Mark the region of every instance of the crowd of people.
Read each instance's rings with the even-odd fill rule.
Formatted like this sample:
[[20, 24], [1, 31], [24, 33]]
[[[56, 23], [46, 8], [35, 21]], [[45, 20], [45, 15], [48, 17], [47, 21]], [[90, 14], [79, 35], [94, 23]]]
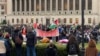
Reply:
[[[36, 35], [35, 29], [34, 29], [31, 27], [26, 28], [22, 27], [20, 30], [17, 26], [13, 31], [14, 32], [10, 34], [10, 32], [8, 32], [4, 37], [3, 33], [0, 32], [0, 56], [11, 56], [12, 41], [11, 43], [12, 40], [15, 46], [16, 56], [22, 56], [22, 45], [25, 40], [26, 43], [26, 56], [32, 56], [30, 55], [34, 56], [38, 56], [36, 54], [35, 46], [37, 43], [37, 39], [38, 39]], [[66, 46], [66, 52], [67, 56], [80, 56], [80, 50], [79, 46], [82, 41], [82, 31], [81, 26], [77, 26], [77, 28], [75, 25], [69, 26], [71, 25], [65, 26], [66, 25], [62, 25], [55, 27], [59, 29], [59, 34], [61, 35], [57, 36], [56, 37], [56, 41], [60, 40], [61, 39], [67, 39], [69, 40]], [[97, 48], [96, 47], [96, 43], [98, 42], [98, 38], [97, 37], [99, 36], [99, 32], [100, 33], [98, 28], [94, 28], [90, 27], [92, 28], [88, 27], [84, 27], [84, 41], [88, 43], [88, 47], [86, 48], [85, 53], [84, 55], [87, 56], [97, 56], [98, 52]], [[58, 56], [57, 53], [57, 48], [55, 44], [54, 45], [52, 41], [50, 42], [49, 43], [49, 44], [46, 49], [46, 56]], [[47, 27], [49, 26], [40, 25], [39, 24], [38, 29], [41, 29], [47, 31], [52, 30]], [[53, 37], [47, 37], [51, 40], [52, 40]], [[23, 31], [24, 30], [26, 31]]]

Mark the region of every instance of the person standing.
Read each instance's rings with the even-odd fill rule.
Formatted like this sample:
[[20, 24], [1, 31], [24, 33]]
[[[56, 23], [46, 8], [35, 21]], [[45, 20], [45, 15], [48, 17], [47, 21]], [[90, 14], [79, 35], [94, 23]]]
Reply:
[[0, 56], [6, 56], [6, 45], [7, 47], [6, 41], [2, 35], [2, 33], [0, 33]]
[[88, 44], [88, 46], [85, 51], [85, 56], [98, 56], [98, 51], [96, 47], [96, 42], [92, 39], [91, 39]]
[[80, 54], [80, 50], [77, 42], [74, 35], [71, 34], [69, 37], [69, 42], [67, 44], [66, 48], [67, 56], [79, 56]]
[[5, 37], [6, 41], [7, 45], [8, 44], [6, 49], [7, 51], [6, 52], [6, 56], [11, 56], [12, 44], [11, 45], [10, 34], [8, 32]]
[[27, 40], [26, 43], [27, 52], [27, 56], [32, 56], [30, 55], [35, 56], [36, 56], [35, 46], [36, 44], [36, 36], [35, 32], [32, 31], [32, 28], [29, 28], [26, 35]]
[[17, 27], [14, 31], [14, 33], [12, 37], [13, 41], [15, 44], [15, 46], [16, 56], [22, 56], [22, 47], [23, 39], [22, 35]]

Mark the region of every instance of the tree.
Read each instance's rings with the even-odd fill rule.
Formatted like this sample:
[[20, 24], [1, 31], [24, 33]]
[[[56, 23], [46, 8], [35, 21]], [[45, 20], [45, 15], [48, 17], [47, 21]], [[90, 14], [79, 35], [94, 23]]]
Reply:
[[8, 21], [4, 20], [3, 19], [2, 24], [7, 24], [7, 22]]

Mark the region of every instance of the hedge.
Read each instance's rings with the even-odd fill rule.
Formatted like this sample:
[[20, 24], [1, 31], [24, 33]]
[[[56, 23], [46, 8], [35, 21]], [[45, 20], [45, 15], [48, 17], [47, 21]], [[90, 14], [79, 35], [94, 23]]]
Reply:
[[[36, 52], [37, 56], [45, 56], [45, 50], [48, 45], [48, 43], [40, 43], [36, 45]], [[55, 44], [57, 47], [57, 49], [58, 53], [57, 51], [58, 55], [59, 56], [66, 56], [65, 47], [65, 45]], [[23, 47], [22, 51], [22, 55], [25, 56], [26, 56], [26, 45], [25, 44], [21, 47]], [[13, 46], [11, 54], [11, 56], [15, 56], [15, 47]]]
[[[45, 50], [48, 45], [48, 43], [38, 43], [36, 46], [36, 50], [37, 56], [45, 56]], [[68, 56], [65, 54], [67, 54], [65, 50], [66, 45], [58, 43], [54, 44], [57, 46], [57, 52], [58, 50], [57, 54], [58, 52], [58, 56]], [[24, 56], [26, 56], [26, 45], [25, 44], [21, 47], [23, 47], [22, 54]], [[12, 52], [11, 56], [15, 56], [15, 48], [14, 46]], [[100, 44], [97, 44], [97, 47], [100, 52]], [[87, 47], [87, 44], [85, 44], [85, 47]], [[81, 48], [81, 45], [80, 46]]]

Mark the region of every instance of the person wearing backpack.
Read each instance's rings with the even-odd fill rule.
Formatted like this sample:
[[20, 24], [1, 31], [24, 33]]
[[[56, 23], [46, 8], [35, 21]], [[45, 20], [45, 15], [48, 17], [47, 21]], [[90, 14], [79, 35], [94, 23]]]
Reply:
[[46, 53], [46, 56], [57, 56], [57, 46], [56, 48], [55, 44], [51, 43], [47, 46], [45, 53]]
[[7, 51], [6, 52], [6, 56], [11, 56], [12, 44], [10, 38], [10, 34], [8, 32], [5, 37], [7, 45], [6, 49]]
[[67, 44], [66, 48], [67, 56], [79, 56], [80, 54], [80, 50], [77, 42], [74, 35], [71, 34], [69, 37], [69, 42]]
[[22, 56], [22, 48], [23, 38], [21, 33], [19, 29], [17, 27], [14, 31], [12, 38], [13, 41], [15, 45], [16, 56]]
[[26, 52], [27, 56], [36, 56], [35, 46], [37, 41], [35, 32], [33, 32], [31, 27], [27, 29], [26, 39], [27, 38], [26, 44], [27, 54]]
[[98, 49], [96, 48], [96, 44], [95, 40], [91, 39], [90, 40], [88, 44], [88, 46], [85, 50], [85, 56], [98, 56]]

